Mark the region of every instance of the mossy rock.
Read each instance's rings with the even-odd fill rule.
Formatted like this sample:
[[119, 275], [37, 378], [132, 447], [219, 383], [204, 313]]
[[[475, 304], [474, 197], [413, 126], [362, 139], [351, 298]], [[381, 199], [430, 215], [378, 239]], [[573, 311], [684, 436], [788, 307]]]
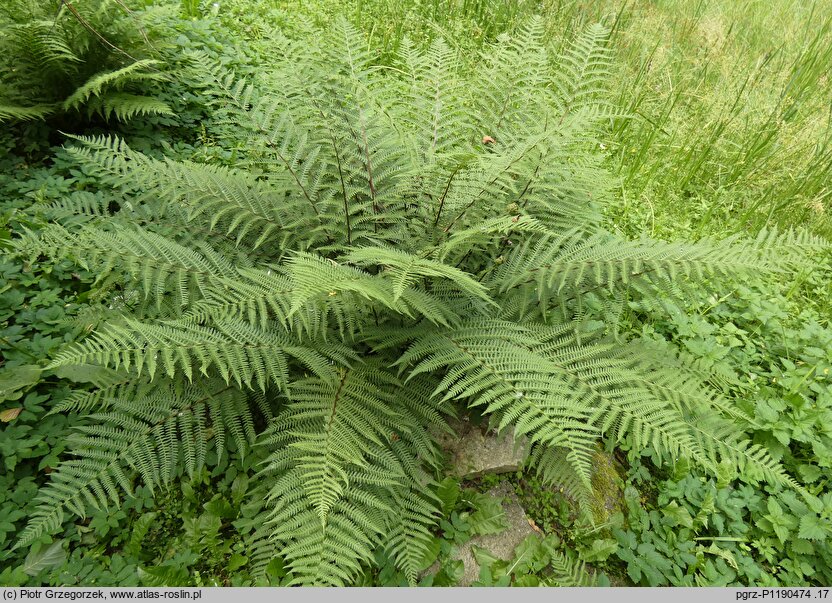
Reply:
[[619, 512], [624, 512], [625, 507], [623, 490], [625, 485], [624, 474], [624, 469], [612, 454], [606, 452], [599, 448], [595, 452], [593, 456], [592, 492], [590, 497], [591, 501], [591, 510], [596, 523], [606, 523], [614, 515]]

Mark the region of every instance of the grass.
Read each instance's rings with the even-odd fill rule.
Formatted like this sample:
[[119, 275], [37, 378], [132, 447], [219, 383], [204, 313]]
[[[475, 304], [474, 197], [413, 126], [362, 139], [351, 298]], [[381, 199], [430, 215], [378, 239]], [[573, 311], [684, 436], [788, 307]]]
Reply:
[[542, 16], [553, 45], [563, 45], [581, 26], [601, 20], [614, 28], [610, 42], [617, 54], [619, 70], [610, 85], [617, 103], [630, 117], [611, 124], [607, 143], [610, 165], [621, 181], [619, 203], [610, 210], [611, 221], [630, 235], [646, 232], [659, 236], [684, 233], [694, 237], [758, 230], [766, 225], [809, 226], [818, 232], [832, 233], [832, 190], [829, 183], [832, 170], [832, 80], [832, 0], [740, 0], [655, 0], [648, 2], [609, 0], [345, 0], [336, 3], [317, 0], [234, 0], [220, 10], [230, 26], [241, 27], [255, 38], [269, 28], [250, 19], [267, 15], [278, 24], [299, 13], [320, 25], [344, 13], [367, 33], [369, 46], [377, 50], [380, 63], [388, 62], [405, 35], [420, 43], [441, 35], [457, 48], [463, 60], [474, 55], [481, 46], [535, 15]]
[[791, 2], [699, 2], [660, 2], [636, 12], [625, 12], [617, 34], [624, 66], [619, 83], [618, 101], [636, 117], [613, 128], [614, 160], [622, 181], [622, 203], [616, 217], [632, 223], [632, 230], [662, 233], [684, 229], [695, 235], [760, 229], [765, 224], [810, 224], [820, 231], [829, 229], [829, 182], [832, 154], [828, 73], [832, 67], [832, 36], [829, 1], [815, 4]]

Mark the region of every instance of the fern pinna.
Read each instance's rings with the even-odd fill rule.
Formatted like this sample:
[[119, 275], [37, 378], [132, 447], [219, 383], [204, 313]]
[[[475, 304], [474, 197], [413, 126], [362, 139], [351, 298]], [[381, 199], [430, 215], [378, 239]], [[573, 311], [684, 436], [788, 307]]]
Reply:
[[543, 44], [541, 23], [534, 21], [513, 38], [490, 48], [469, 77], [459, 70], [455, 52], [439, 40], [423, 51], [405, 43], [393, 69], [375, 66], [360, 35], [341, 22], [323, 47], [277, 38], [275, 71], [252, 83], [209, 69], [203, 90], [217, 105], [211, 135], [236, 153], [233, 167], [158, 159], [133, 151], [122, 140], [82, 138], [69, 151], [109, 191], [98, 198], [82, 192], [50, 206], [56, 224], [17, 242], [21, 253], [75, 262], [96, 272], [103, 316], [93, 335], [58, 354], [51, 366], [100, 365], [100, 388], [74, 396], [62, 409], [90, 413], [78, 432], [73, 458], [64, 462], [39, 494], [39, 508], [19, 541], [24, 544], [61, 524], [64, 508], [77, 513], [115, 503], [137, 478], [152, 489], [203, 467], [208, 446], [244, 452], [255, 444], [270, 451], [260, 479], [265, 506], [251, 554], [263, 568], [278, 555], [297, 584], [350, 584], [372, 560], [374, 549], [384, 545], [401, 570], [414, 582], [440, 512], [434, 485], [443, 461], [432, 436], [459, 403], [482, 410], [499, 429], [510, 427], [532, 441], [531, 460], [542, 476], [580, 496], [590, 488], [598, 439], [652, 448], [669, 458], [685, 457], [710, 468], [730, 466], [746, 475], [800, 489], [799, 485], [737, 427], [748, 419], [693, 369], [640, 341], [625, 341], [615, 327], [627, 299], [662, 304], [704, 278], [750, 278], [799, 266], [823, 242], [797, 233], [761, 233], [757, 238], [685, 243], [625, 239], [603, 228], [601, 210], [613, 184], [602, 168], [597, 135], [615, 114], [602, 95], [611, 62], [603, 26], [592, 26], [559, 55]]

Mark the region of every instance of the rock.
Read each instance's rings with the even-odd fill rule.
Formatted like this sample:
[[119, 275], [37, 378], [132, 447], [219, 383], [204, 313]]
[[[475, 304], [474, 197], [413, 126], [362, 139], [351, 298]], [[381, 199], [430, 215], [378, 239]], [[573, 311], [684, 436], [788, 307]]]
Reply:
[[599, 524], [605, 523], [617, 512], [623, 512], [625, 507], [623, 491], [625, 481], [623, 475], [623, 469], [614, 456], [604, 451], [599, 447], [593, 455], [592, 491], [590, 496], [593, 516]]
[[514, 431], [510, 429], [498, 435], [492, 431], [485, 431], [467, 420], [463, 419], [449, 422], [457, 436], [445, 434], [436, 434], [438, 442], [448, 457], [450, 465], [448, 475], [469, 479], [490, 473], [494, 474], [514, 471], [520, 468], [524, 463], [529, 451], [529, 441], [524, 435], [515, 441]]
[[[528, 536], [536, 533], [531, 526], [524, 510], [509, 484], [505, 482], [488, 491], [488, 495], [502, 499], [502, 504], [509, 527], [505, 531], [494, 534], [476, 536], [461, 546], [456, 547], [451, 557], [454, 560], [462, 560], [464, 567], [464, 572], [458, 586], [469, 586], [479, 579], [480, 569], [473, 555], [472, 547], [477, 546], [485, 549], [500, 559], [511, 560], [514, 556], [516, 547]], [[426, 571], [424, 575], [433, 574], [439, 571], [441, 565], [437, 562]]]

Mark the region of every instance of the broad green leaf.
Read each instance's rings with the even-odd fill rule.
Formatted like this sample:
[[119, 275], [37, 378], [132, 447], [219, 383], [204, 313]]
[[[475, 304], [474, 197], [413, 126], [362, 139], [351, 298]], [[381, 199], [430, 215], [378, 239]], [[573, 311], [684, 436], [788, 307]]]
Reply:
[[483, 535], [498, 533], [506, 530], [509, 526], [504, 509], [501, 503], [501, 499], [490, 496], [477, 493], [474, 497], [474, 503], [476, 510], [472, 512], [469, 518], [472, 533]]
[[819, 517], [813, 514], [807, 514], [800, 518], [798, 537], [810, 540], [825, 540], [830, 531], [829, 522], [823, 520]]
[[37, 383], [42, 371], [41, 367], [34, 365], [22, 365], [0, 371], [0, 401], [19, 398], [19, 395], [12, 397], [17, 391]]
[[517, 575], [531, 573], [542, 570], [549, 563], [549, 555], [540, 538], [534, 534], [530, 534], [514, 549], [515, 556], [507, 568], [508, 573]]
[[495, 563], [501, 560], [488, 550], [482, 547], [476, 545], [472, 545], [471, 550], [475, 560], [480, 568], [490, 568]]
[[75, 364], [73, 365], [63, 365], [54, 369], [55, 375], [60, 378], [69, 380], [76, 383], [90, 383], [97, 384], [107, 382], [107, 379], [113, 375], [114, 371], [102, 366], [86, 364]]
[[739, 571], [738, 565], [732, 552], [718, 547], [716, 543], [712, 543], [709, 547], [700, 547], [703, 552], [715, 555], [725, 560], [735, 571]]
[[618, 542], [614, 539], [595, 539], [588, 549], [581, 552], [581, 559], [585, 562], [590, 563], [603, 562], [618, 550]]
[[434, 537], [427, 546], [425, 551], [425, 555], [419, 563], [419, 570], [423, 571], [430, 567], [438, 558], [441, 548], [441, 539], [437, 537]]
[[680, 526], [687, 528], [691, 528], [693, 525], [693, 519], [688, 511], [685, 507], [679, 505], [676, 501], [673, 501], [663, 508], [663, 515], [662, 523], [673, 527]]
[[248, 557], [245, 556], [238, 553], [233, 553], [229, 559], [227, 568], [229, 572], [233, 572], [244, 566], [248, 563]]
[[67, 554], [63, 547], [63, 540], [54, 543], [47, 547], [37, 551], [33, 548], [27, 556], [25, 560], [22, 568], [25, 573], [30, 576], [35, 576], [43, 570], [61, 566], [66, 560]]

